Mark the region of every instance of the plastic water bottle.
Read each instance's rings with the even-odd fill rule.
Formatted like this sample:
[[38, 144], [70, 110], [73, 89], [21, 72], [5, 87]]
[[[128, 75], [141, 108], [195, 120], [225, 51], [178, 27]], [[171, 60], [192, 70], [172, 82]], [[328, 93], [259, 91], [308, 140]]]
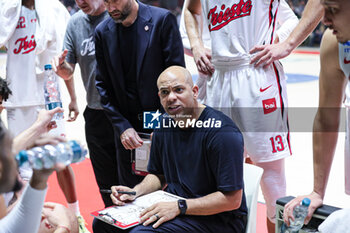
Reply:
[[[57, 107], [62, 107], [62, 103], [61, 101], [58, 82], [57, 77], [53, 71], [52, 68], [51, 64], [44, 65], [45, 71], [44, 94], [45, 100], [45, 107], [48, 111]], [[58, 120], [63, 119], [63, 113], [56, 113], [53, 118], [53, 120]]]
[[293, 215], [295, 220], [294, 221], [290, 220], [290, 226], [288, 227], [283, 223], [281, 228], [281, 232], [284, 233], [292, 233], [297, 232], [303, 227], [304, 223], [304, 221], [308, 213], [308, 208], [310, 204], [311, 200], [308, 198], [304, 198], [301, 203], [301, 205], [299, 205], [294, 208]]
[[52, 168], [57, 164], [68, 165], [72, 163], [76, 163], [80, 162], [84, 160], [87, 153], [87, 150], [80, 144], [76, 140], [72, 140], [67, 142], [63, 142], [56, 145], [47, 145], [39, 147], [35, 147], [31, 149], [27, 150], [22, 150], [16, 155], [16, 159], [18, 163], [19, 167], [27, 167], [39, 170], [44, 169], [48, 169]]

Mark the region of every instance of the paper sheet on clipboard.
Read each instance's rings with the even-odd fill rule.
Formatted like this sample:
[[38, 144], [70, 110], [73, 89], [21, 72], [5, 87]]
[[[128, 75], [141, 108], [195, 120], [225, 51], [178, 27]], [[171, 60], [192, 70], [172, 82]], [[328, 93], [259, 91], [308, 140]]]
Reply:
[[135, 226], [139, 224], [140, 219], [139, 217], [141, 212], [146, 208], [156, 203], [161, 202], [169, 202], [176, 201], [182, 198], [172, 194], [160, 190], [155, 192], [142, 196], [138, 198], [134, 201], [123, 206], [115, 206], [109, 207], [105, 209], [97, 211], [91, 213], [91, 215], [97, 218], [114, 226], [118, 227], [122, 229], [126, 229]]

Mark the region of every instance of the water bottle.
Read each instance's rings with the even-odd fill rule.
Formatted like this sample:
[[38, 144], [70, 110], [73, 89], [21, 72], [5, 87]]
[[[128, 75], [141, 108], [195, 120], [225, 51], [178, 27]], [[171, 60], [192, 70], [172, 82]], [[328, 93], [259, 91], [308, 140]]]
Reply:
[[290, 225], [288, 228], [287, 226], [284, 222], [282, 225], [281, 230], [282, 233], [290, 233], [299, 232], [299, 230], [303, 227], [304, 223], [304, 221], [308, 213], [308, 208], [310, 204], [311, 200], [308, 198], [304, 198], [301, 203], [301, 205], [299, 205], [294, 208], [293, 215], [295, 220], [294, 221], [290, 220]]
[[63, 142], [56, 145], [48, 145], [37, 147], [27, 150], [22, 150], [16, 155], [16, 159], [19, 167], [24, 168], [28, 167], [29, 168], [37, 169], [37, 170], [53, 168], [56, 164], [68, 165], [72, 163], [76, 163], [80, 162], [84, 160], [87, 153], [87, 150], [80, 144], [76, 140], [72, 140], [67, 142]]
[[[58, 81], [54, 72], [53, 72], [51, 64], [44, 65], [45, 71], [44, 94], [45, 102], [45, 107], [48, 111], [57, 107], [62, 107], [62, 104], [60, 96], [59, 87]], [[63, 119], [63, 113], [56, 113], [53, 118], [53, 120], [58, 120]]]

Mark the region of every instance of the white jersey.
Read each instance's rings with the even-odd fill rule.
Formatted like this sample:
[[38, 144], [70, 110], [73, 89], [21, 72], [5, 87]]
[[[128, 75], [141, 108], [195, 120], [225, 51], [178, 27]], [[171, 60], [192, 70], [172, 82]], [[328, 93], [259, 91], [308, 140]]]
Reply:
[[[340, 67], [344, 73], [347, 78], [350, 78], [350, 41], [349, 41], [345, 43], [340, 43], [338, 44], [339, 56], [339, 61]], [[346, 85], [345, 96], [345, 101], [344, 103], [346, 107], [350, 107], [350, 84], [348, 83], [347, 87]]]
[[35, 40], [36, 24], [37, 19], [35, 10], [31, 10], [23, 6], [22, 6], [19, 20], [16, 28], [6, 46], [8, 50], [7, 55], [6, 77], [9, 83], [9, 86], [12, 91], [12, 94], [6, 102], [6, 107], [30, 106], [43, 104], [43, 84], [38, 86], [38, 81], [36, 75], [35, 65], [36, 61], [36, 42]]
[[[270, 44], [274, 42], [276, 34], [277, 20], [280, 20], [282, 26], [284, 21], [292, 19], [295, 22], [288, 25], [287, 29], [283, 31], [283, 36], [288, 35], [298, 21], [284, 0], [262, 0], [253, 2], [250, 0], [204, 0], [201, 1], [204, 14], [204, 25], [208, 26], [212, 42], [212, 61], [214, 65], [220, 63], [229, 61], [244, 60], [249, 64], [250, 56], [249, 51], [253, 46], [258, 45]], [[279, 19], [277, 18], [279, 6], [283, 6], [283, 17]]]
[[[347, 108], [346, 111], [347, 116], [346, 121], [346, 132], [344, 161], [345, 165], [345, 192], [350, 195], [350, 86], [349, 81], [348, 83], [345, 90], [345, 101], [344, 103]], [[338, 45], [339, 57], [339, 61], [340, 67], [347, 78], [350, 78], [350, 41], [349, 41], [345, 43], [339, 43]]]

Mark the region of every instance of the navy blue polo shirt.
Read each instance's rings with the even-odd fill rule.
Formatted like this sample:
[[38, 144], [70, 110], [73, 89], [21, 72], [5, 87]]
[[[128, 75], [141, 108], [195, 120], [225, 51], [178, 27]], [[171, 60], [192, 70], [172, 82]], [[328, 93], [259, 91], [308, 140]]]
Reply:
[[[185, 129], [180, 129], [169, 122], [174, 122], [168, 115], [164, 114], [161, 119], [161, 128], [154, 131], [152, 142], [150, 160], [148, 166], [148, 171], [153, 174], [164, 174], [167, 185], [166, 191], [185, 198], [196, 198], [204, 196], [217, 191], [232, 191], [239, 190], [244, 188], [243, 177], [243, 153], [244, 149], [243, 136], [231, 119], [222, 113], [210, 107], [206, 107], [201, 114], [198, 120], [205, 124], [191, 125]], [[243, 195], [241, 205], [239, 209], [223, 213], [223, 214], [246, 215], [247, 211], [245, 195]], [[210, 127], [203, 127], [205, 125]]]

